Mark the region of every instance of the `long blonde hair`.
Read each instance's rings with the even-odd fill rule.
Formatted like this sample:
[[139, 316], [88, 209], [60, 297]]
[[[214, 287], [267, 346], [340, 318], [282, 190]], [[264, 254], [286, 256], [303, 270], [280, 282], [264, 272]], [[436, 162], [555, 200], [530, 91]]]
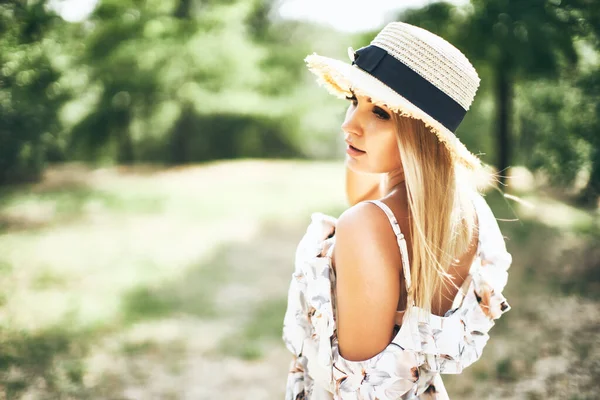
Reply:
[[409, 209], [412, 246], [411, 272], [412, 284], [409, 294], [414, 300], [416, 305], [430, 312], [433, 296], [436, 291], [441, 295], [440, 285], [453, 284], [448, 275], [448, 270], [455, 259], [467, 251], [476, 229], [476, 217], [471, 195], [476, 190], [473, 173], [452, 160], [449, 150], [422, 121], [394, 114], [397, 130], [397, 139], [405, 177]]

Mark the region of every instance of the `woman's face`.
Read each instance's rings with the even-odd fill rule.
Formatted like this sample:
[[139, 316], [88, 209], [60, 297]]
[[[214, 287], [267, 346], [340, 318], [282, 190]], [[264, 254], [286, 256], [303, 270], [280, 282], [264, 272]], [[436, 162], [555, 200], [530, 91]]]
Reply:
[[376, 173], [386, 173], [402, 168], [396, 136], [396, 126], [392, 116], [392, 112], [386, 106], [375, 106], [367, 96], [354, 95], [346, 98], [351, 102], [348, 108], [344, 122], [341, 127], [345, 135], [345, 140], [347, 144], [347, 153], [346, 162], [349, 168], [357, 172]]

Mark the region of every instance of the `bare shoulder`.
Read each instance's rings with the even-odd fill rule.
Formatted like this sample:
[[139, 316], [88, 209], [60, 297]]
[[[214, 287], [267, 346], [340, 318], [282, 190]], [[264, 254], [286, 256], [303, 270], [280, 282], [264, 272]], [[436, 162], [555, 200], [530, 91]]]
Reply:
[[369, 237], [372, 240], [378, 237], [382, 239], [389, 236], [391, 229], [390, 223], [384, 212], [377, 206], [369, 202], [361, 202], [349, 208], [339, 217], [336, 232], [338, 239], [340, 235], [346, 238], [365, 238]]
[[[337, 254], [348, 252], [353, 250], [353, 244], [361, 244], [364, 249], [370, 249], [387, 253], [391, 256], [398, 255], [398, 261], [400, 258], [396, 238], [389, 220], [385, 213], [375, 204], [368, 202], [361, 202], [346, 210], [338, 219], [336, 230], [336, 248]], [[401, 207], [394, 207], [393, 213], [399, 224], [402, 232], [406, 235], [408, 232], [408, 213]]]
[[388, 217], [377, 205], [367, 202], [361, 202], [347, 210], [339, 217], [336, 229], [336, 240], [335, 255], [336, 261], [345, 261], [359, 257], [370, 257], [369, 268], [358, 266], [353, 263], [342, 263], [341, 266], [366, 268], [365, 273], [377, 274], [381, 268], [388, 266], [377, 261], [389, 261], [393, 262], [400, 261], [400, 256], [395, 235]]
[[336, 283], [338, 318], [338, 335], [340, 352], [344, 358], [355, 361], [367, 359], [381, 352], [391, 341], [395, 320], [395, 314], [400, 293], [400, 279], [401, 259], [395, 236], [386, 214], [377, 206], [371, 203], [359, 203], [346, 211], [339, 218], [336, 231], [336, 244], [334, 251], [337, 278]]

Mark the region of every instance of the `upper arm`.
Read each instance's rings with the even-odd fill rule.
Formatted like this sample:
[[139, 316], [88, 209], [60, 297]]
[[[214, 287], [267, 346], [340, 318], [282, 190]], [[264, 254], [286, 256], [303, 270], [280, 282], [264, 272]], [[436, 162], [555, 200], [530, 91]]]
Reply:
[[394, 327], [396, 311], [401, 288], [400, 281], [401, 258], [394, 233], [387, 217], [377, 206], [369, 203], [362, 203], [349, 209], [339, 218], [336, 233], [336, 244], [334, 252], [336, 275], [338, 344], [341, 355], [346, 359], [355, 361], [368, 359], [382, 351], [391, 341]]

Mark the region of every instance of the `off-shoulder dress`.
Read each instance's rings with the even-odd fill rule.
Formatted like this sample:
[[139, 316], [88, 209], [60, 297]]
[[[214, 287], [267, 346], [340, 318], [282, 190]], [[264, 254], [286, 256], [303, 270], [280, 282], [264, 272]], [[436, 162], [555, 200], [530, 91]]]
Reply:
[[[336, 277], [330, 261], [335, 242], [335, 218], [319, 213], [312, 214], [312, 221], [297, 248], [294, 269], [289, 289], [287, 310], [284, 319], [283, 340], [293, 356], [289, 370], [286, 391], [286, 400], [352, 400], [443, 399], [448, 398], [440, 374], [457, 374], [480, 357], [489, 337], [488, 333], [497, 318], [510, 309], [502, 293], [507, 281], [509, 267], [512, 261], [494, 215], [483, 197], [477, 194], [473, 200], [479, 223], [479, 239], [477, 251], [468, 276], [455, 297], [452, 307], [444, 316], [433, 315], [414, 305], [404, 312], [397, 312], [397, 332], [392, 341], [382, 352], [364, 361], [345, 360], [339, 353], [336, 328]], [[410, 287], [410, 270], [406, 253], [406, 242], [392, 211], [383, 202], [371, 201], [386, 213], [396, 235], [402, 258], [406, 287]]]

